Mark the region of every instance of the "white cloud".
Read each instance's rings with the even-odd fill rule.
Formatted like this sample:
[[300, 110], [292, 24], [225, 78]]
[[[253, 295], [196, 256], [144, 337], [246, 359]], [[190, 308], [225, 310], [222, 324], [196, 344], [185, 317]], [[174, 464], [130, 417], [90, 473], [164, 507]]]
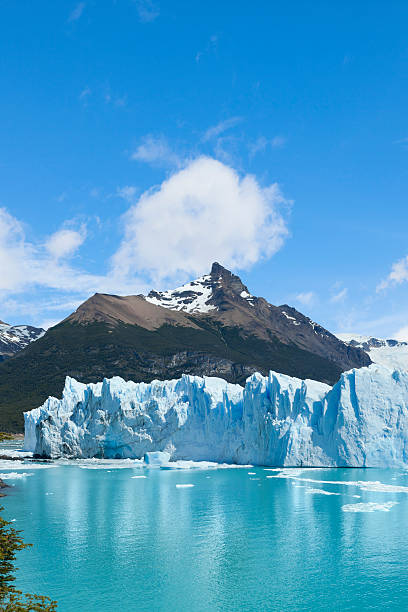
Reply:
[[203, 142], [206, 142], [215, 138], [226, 131], [234, 127], [242, 121], [242, 117], [237, 116], [225, 120], [218, 123], [218, 124], [207, 129], [202, 138]]
[[73, 22], [78, 20], [82, 16], [85, 6], [85, 2], [81, 2], [77, 4], [77, 6], [73, 9], [68, 18], [68, 22]]
[[250, 157], [252, 157], [258, 153], [264, 151], [269, 147], [276, 148], [282, 147], [286, 143], [286, 139], [281, 136], [276, 136], [272, 139], [268, 139], [262, 135], [254, 141], [249, 143], [248, 146]]
[[400, 139], [396, 141], [395, 140], [393, 144], [401, 144], [405, 149], [408, 145], [408, 138], [406, 137]]
[[391, 271], [387, 278], [380, 283], [377, 287], [377, 292], [381, 291], [391, 286], [399, 285], [403, 283], [408, 281], [408, 256], [407, 256], [392, 264]]
[[334, 327], [338, 332], [361, 334], [380, 338], [403, 339], [404, 332], [407, 328], [407, 316], [406, 309], [396, 312], [392, 312], [387, 308], [387, 313], [375, 318], [370, 315], [370, 311], [365, 307], [364, 302], [359, 302], [358, 305], [351, 306], [345, 311], [341, 312], [337, 318]]
[[197, 52], [195, 57], [195, 61], [198, 63], [200, 62], [202, 57], [208, 54], [216, 51], [218, 42], [218, 35], [214, 34], [212, 35], [211, 35], [205, 47], [205, 49]]
[[[23, 322], [34, 321], [36, 326], [46, 328], [45, 322], [57, 322], [78, 308], [83, 301], [81, 297], [75, 295], [76, 299], [70, 299], [65, 295], [60, 295], [56, 297], [50, 291], [35, 291], [32, 286], [27, 294], [19, 294], [17, 299], [12, 297], [1, 299], [1, 292], [0, 295], [0, 307], [2, 315], [10, 318], [15, 325]], [[48, 313], [54, 313], [52, 316]]]
[[68, 196], [67, 192], [63, 191], [57, 198], [57, 201], [60, 203], [64, 202], [67, 198]]
[[122, 107], [126, 106], [127, 102], [127, 95], [118, 95], [112, 92], [109, 84], [108, 84], [103, 95], [104, 100], [106, 104], [110, 104], [117, 107]]
[[344, 288], [330, 298], [330, 302], [333, 303], [338, 303], [343, 302], [346, 298], [348, 294], [348, 289], [346, 288]]
[[314, 301], [316, 296], [315, 297], [315, 292], [311, 291], [310, 292], [306, 292], [300, 293], [295, 297], [295, 300], [305, 306], [311, 305]]
[[72, 256], [82, 244], [86, 237], [86, 229], [83, 225], [80, 230], [64, 229], [59, 230], [49, 237], [46, 243], [46, 248], [50, 255], [56, 259]]
[[117, 278], [112, 272], [105, 275], [96, 275], [72, 266], [69, 259], [81, 245], [85, 238], [85, 231], [83, 227], [78, 231], [63, 228], [48, 238], [43, 244], [27, 241], [22, 224], [2, 207], [0, 211], [0, 296], [4, 302], [6, 296], [29, 291], [36, 287], [77, 294], [88, 295], [96, 291], [101, 291], [122, 293], [138, 291], [145, 285], [137, 279], [134, 274], [129, 279]]
[[264, 151], [267, 147], [269, 143], [268, 139], [266, 137], [262, 136], [261, 136], [254, 141], [249, 143], [248, 146], [249, 152], [251, 157], [262, 151]]
[[40, 327], [46, 330], [56, 325], [60, 322], [61, 322], [61, 319], [57, 319], [53, 318], [55, 319], [48, 319], [44, 320], [40, 323], [39, 323], [38, 327]]
[[271, 146], [277, 148], [283, 146], [286, 142], [286, 138], [285, 138], [281, 136], [275, 136], [271, 141]]
[[393, 335], [393, 339], [404, 342], [408, 342], [408, 325], [406, 325], [401, 328]]
[[138, 147], [131, 155], [131, 159], [151, 164], [166, 165], [180, 165], [180, 159], [177, 154], [172, 151], [169, 146], [166, 139], [162, 136], [158, 137], [154, 137], [149, 135], [144, 138], [142, 143]]
[[136, 0], [136, 5], [139, 19], [142, 23], [146, 23], [154, 21], [159, 15], [160, 11], [158, 5], [151, 0]]
[[240, 177], [234, 169], [209, 157], [200, 157], [175, 173], [157, 189], [145, 192], [125, 216], [125, 238], [112, 260], [115, 276], [126, 276], [137, 268], [151, 276], [157, 283], [161, 279], [206, 272], [213, 261], [217, 260], [232, 268], [247, 268], [264, 257], [269, 257], [279, 250], [288, 234], [286, 222], [279, 208], [285, 201], [276, 183], [263, 189], [254, 176], [248, 175]]
[[138, 190], [135, 186], [130, 186], [128, 185], [121, 188], [117, 188], [117, 196], [123, 199], [129, 203], [133, 203]]
[[37, 323], [54, 322], [59, 315], [66, 316], [76, 304], [95, 292], [115, 293], [125, 295], [145, 292], [154, 283], [177, 282], [208, 271], [212, 262], [216, 260], [233, 269], [247, 268], [261, 259], [273, 255], [282, 245], [288, 234], [285, 213], [289, 208], [276, 183], [263, 188], [252, 175], [240, 176], [234, 169], [212, 158], [200, 157], [175, 172], [157, 188], [148, 190], [138, 198], [135, 187], [129, 185], [118, 189], [117, 194], [128, 202], [129, 208], [123, 219], [124, 237], [115, 254], [106, 263], [106, 273], [92, 274], [80, 263], [87, 260], [79, 257], [86, 239], [86, 227], [75, 228], [67, 224], [48, 237], [35, 240], [27, 239], [23, 224], [5, 209], [0, 209], [0, 305], [2, 318], [14, 320], [17, 315], [24, 321], [28, 319]]
[[79, 100], [84, 104], [85, 107], [87, 105], [89, 96], [92, 94], [92, 90], [88, 87], [86, 87], [80, 92], [79, 96]]

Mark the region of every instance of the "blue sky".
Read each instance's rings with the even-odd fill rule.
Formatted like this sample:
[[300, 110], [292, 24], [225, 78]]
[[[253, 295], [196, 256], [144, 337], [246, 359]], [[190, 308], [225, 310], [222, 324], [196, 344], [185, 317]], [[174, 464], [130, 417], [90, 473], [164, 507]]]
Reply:
[[408, 154], [408, 46], [406, 34], [407, 2], [233, 2], [198, 1], [98, 0], [29, 3], [6, 0], [0, 3], [1, 110], [0, 145], [0, 320], [48, 325], [61, 319], [95, 291], [129, 294], [172, 287], [206, 271], [215, 259], [239, 273], [252, 292], [276, 304], [289, 303], [333, 331], [347, 331], [408, 338], [407, 158]]

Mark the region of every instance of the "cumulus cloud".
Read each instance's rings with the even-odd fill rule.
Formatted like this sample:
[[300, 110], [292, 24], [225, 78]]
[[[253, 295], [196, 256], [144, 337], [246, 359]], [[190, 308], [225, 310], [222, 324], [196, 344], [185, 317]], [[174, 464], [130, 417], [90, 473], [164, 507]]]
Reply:
[[130, 159], [155, 165], [179, 165], [180, 159], [176, 153], [172, 151], [167, 141], [163, 136], [156, 137], [149, 135], [144, 138], [142, 142], [132, 154]]
[[3, 207], [0, 212], [0, 294], [4, 300], [6, 296], [27, 291], [35, 287], [87, 295], [96, 291], [125, 292], [144, 287], [142, 283], [133, 275], [131, 279], [116, 278], [113, 274], [101, 275], [90, 274], [86, 271], [73, 266], [70, 259], [85, 240], [86, 233], [84, 226], [78, 230], [63, 228], [53, 234], [43, 243], [36, 243], [27, 241], [23, 225]]
[[391, 286], [399, 285], [403, 283], [408, 281], [408, 255], [393, 264], [391, 268], [391, 271], [386, 279], [381, 282], [377, 287], [377, 293]]
[[49, 237], [46, 243], [46, 248], [50, 255], [56, 259], [60, 259], [65, 257], [72, 256], [83, 243], [86, 237], [86, 229], [83, 225], [80, 230], [62, 229], [56, 232]]
[[200, 274], [207, 271], [211, 262], [217, 260], [234, 269], [247, 268], [264, 257], [269, 257], [279, 250], [288, 234], [286, 220], [280, 209], [285, 202], [277, 184], [261, 187], [254, 176], [248, 175], [240, 177], [234, 169], [212, 158], [200, 157], [172, 175], [156, 189], [145, 192], [124, 216], [125, 236], [112, 261], [115, 275], [127, 275], [137, 268], [141, 269], [157, 282], [163, 279], [192, 274]]
[[103, 274], [93, 274], [86, 268], [80, 255], [87, 238], [85, 226], [75, 227], [68, 222], [55, 232], [44, 239], [31, 240], [27, 238], [23, 224], [5, 209], [0, 209], [0, 302], [3, 319], [28, 313], [30, 320], [51, 324], [61, 312], [61, 318], [73, 310], [76, 304], [95, 292], [102, 292], [126, 295], [146, 292], [153, 283], [165, 289], [164, 284], [182, 281], [208, 271], [212, 262], [216, 260], [233, 269], [245, 269], [263, 258], [267, 258], [280, 249], [288, 235], [286, 218], [290, 203], [284, 199], [277, 184], [262, 187], [253, 175], [241, 175], [231, 167], [213, 158], [201, 157], [187, 163], [182, 169], [178, 169], [160, 185], [138, 196], [135, 187], [128, 185], [117, 190], [117, 195], [123, 198], [129, 207], [123, 218], [122, 239], [113, 256], [105, 262], [106, 270]]

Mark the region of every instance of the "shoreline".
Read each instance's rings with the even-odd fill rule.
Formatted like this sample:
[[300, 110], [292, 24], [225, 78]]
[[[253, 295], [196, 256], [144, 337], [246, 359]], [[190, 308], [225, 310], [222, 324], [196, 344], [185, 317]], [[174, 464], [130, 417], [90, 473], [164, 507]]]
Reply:
[[0, 497], [6, 497], [6, 493], [3, 492], [3, 489], [9, 488], [10, 485], [6, 484], [1, 478], [0, 480]]

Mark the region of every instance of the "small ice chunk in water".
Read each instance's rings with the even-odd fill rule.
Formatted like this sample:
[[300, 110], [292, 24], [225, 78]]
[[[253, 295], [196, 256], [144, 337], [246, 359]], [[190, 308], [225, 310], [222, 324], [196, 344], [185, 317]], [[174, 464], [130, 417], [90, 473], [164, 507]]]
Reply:
[[4, 480], [25, 478], [26, 477], [35, 475], [32, 473], [27, 473], [25, 472], [21, 473], [15, 472], [11, 472], [9, 473], [0, 473], [0, 479]]
[[306, 489], [306, 493], [311, 494], [333, 495], [337, 495], [336, 496], [340, 495], [340, 493], [333, 492], [322, 489], [308, 488], [310, 489]]
[[190, 488], [196, 486], [193, 484], [176, 484], [176, 488]]
[[137, 476], [132, 476], [131, 479], [145, 479], [146, 477], [146, 475], [135, 475]]
[[167, 452], [156, 451], [152, 452], [147, 452], [144, 457], [145, 463], [149, 465], [155, 466], [159, 466], [170, 462], [170, 454]]
[[395, 502], [391, 501], [390, 502], [380, 503], [372, 502], [349, 504], [342, 506], [342, 510], [345, 512], [373, 512], [378, 511], [389, 512], [392, 507], [399, 502]]

